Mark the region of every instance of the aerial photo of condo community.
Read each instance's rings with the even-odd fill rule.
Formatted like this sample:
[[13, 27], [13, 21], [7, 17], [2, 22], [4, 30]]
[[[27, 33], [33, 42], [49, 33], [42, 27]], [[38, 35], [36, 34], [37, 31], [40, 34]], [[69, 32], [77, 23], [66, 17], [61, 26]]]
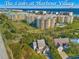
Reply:
[[53, 12], [42, 10], [25, 10], [27, 11], [23, 10], [9, 9], [1, 9], [0, 12], [0, 59], [79, 59], [79, 16], [74, 16], [74, 13], [72, 12], [55, 12], [51, 11]]

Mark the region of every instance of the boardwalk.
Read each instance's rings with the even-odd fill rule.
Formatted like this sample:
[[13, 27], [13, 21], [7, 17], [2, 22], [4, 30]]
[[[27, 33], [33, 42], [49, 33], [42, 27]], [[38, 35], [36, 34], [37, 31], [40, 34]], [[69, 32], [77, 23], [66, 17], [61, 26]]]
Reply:
[[69, 56], [64, 52], [62, 48], [64, 47], [59, 47], [58, 49], [59, 55], [60, 55], [62, 59], [67, 59]]
[[59, 52], [59, 53], [62, 58], [63, 59], [67, 59], [68, 57], [68, 55], [63, 51], [64, 52]]
[[0, 59], [9, 59], [7, 54], [5, 46], [3, 40], [1, 36], [1, 33], [0, 35]]

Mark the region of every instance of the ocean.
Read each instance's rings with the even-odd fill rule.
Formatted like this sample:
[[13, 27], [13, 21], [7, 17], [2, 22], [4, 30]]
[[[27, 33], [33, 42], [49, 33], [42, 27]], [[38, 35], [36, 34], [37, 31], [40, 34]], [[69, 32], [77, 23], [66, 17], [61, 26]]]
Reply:
[[[21, 9], [17, 8], [6, 8], [9, 9], [14, 10], [12, 9], [19, 10], [17, 9], [25, 11], [32, 10], [39, 10], [43, 11], [56, 12], [73, 12], [75, 16], [79, 16], [79, 8], [53, 8], [47, 9], [43, 8], [39, 9], [29, 9], [19, 8]], [[2, 10], [3, 10], [3, 9], [2, 8]]]
[[79, 8], [63, 8], [59, 9], [61, 8], [58, 8], [54, 9], [23, 9], [24, 11], [31, 10], [41, 10], [53, 12], [73, 12], [75, 16], [76, 15], [79, 16]]

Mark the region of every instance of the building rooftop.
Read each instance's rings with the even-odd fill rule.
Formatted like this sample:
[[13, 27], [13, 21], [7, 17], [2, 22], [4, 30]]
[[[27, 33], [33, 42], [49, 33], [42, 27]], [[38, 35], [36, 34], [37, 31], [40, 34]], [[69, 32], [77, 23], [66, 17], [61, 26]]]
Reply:
[[59, 45], [58, 44], [62, 45], [66, 43], [67, 45], [69, 42], [69, 38], [56, 38], [55, 40], [54, 38], [55, 45]]
[[43, 47], [45, 47], [46, 46], [45, 41], [44, 39], [40, 40], [37, 40], [38, 48]]

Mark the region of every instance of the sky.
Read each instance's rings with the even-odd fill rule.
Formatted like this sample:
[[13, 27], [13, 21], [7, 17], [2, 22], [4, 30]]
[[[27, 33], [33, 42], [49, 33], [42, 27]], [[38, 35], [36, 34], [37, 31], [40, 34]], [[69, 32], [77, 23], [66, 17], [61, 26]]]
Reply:
[[[50, 8], [79, 8], [79, 0], [0, 0], [0, 8], [34, 8], [34, 7], [37, 8], [38, 7], [39, 8], [40, 7], [41, 8], [39, 5], [38, 6], [34, 5], [34, 6], [27, 6], [27, 5], [24, 5], [24, 6], [15, 6], [14, 4], [15, 4], [15, 2], [52, 2], [52, 3], [55, 3], [56, 2], [57, 4], [55, 6], [50, 6]], [[73, 3], [73, 6], [63, 6], [64, 3]], [[12, 5], [6, 5], [6, 1], [11, 2], [11, 3], [8, 3], [11, 4], [12, 3]], [[49, 6], [44, 6], [44, 8], [49, 8]], [[59, 5], [59, 1], [60, 3], [63, 3], [63, 4], [61, 4], [61, 6]], [[43, 8], [43, 7], [42, 8]]]

